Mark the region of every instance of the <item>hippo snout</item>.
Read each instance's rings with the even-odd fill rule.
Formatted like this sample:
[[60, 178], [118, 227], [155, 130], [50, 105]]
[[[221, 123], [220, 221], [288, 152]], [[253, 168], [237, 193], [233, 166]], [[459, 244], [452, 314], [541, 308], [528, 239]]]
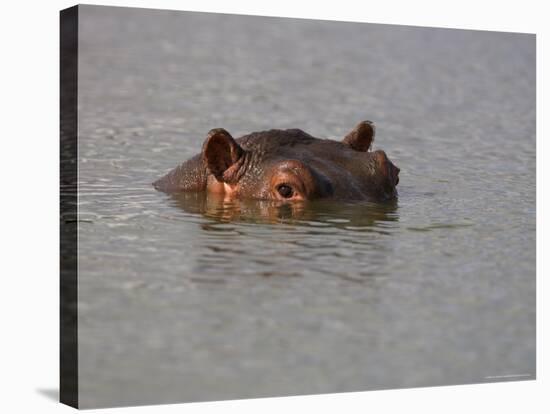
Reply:
[[377, 173], [388, 180], [391, 186], [395, 187], [399, 181], [399, 175], [400, 169], [391, 162], [384, 151], [378, 150], [373, 152], [378, 166]]
[[396, 166], [390, 161], [390, 168], [392, 169], [391, 178], [392, 176], [393, 185], [396, 186], [399, 182], [399, 175], [400, 169]]

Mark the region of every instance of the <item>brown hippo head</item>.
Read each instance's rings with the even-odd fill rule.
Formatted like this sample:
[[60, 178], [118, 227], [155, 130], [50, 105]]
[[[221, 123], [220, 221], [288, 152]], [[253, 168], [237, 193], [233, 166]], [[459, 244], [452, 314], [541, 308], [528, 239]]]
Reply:
[[159, 190], [167, 192], [204, 191], [221, 194], [229, 198], [290, 201], [315, 199], [328, 197], [345, 200], [388, 200], [396, 197], [399, 169], [389, 160], [384, 151], [370, 151], [375, 132], [374, 125], [369, 121], [363, 121], [340, 141], [315, 138], [298, 129], [259, 131], [235, 139], [224, 129], [214, 129], [209, 132], [203, 145], [202, 152], [173, 170], [153, 184]]

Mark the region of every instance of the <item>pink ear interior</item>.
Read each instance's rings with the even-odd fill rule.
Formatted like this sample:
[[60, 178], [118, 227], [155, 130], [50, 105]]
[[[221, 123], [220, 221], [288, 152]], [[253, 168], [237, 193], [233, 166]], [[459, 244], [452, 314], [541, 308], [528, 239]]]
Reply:
[[202, 154], [204, 162], [208, 170], [220, 181], [224, 181], [224, 173], [239, 161], [244, 151], [243, 150], [226, 130], [221, 128], [217, 128], [210, 131], [203, 145]]

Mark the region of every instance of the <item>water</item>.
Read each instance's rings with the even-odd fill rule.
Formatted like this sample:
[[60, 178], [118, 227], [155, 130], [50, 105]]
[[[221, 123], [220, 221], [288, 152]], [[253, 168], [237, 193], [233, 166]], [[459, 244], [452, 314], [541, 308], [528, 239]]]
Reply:
[[[467, 31], [81, 6], [79, 92], [79, 343], [80, 402], [83, 407], [144, 404], [378, 389], [535, 378], [535, 43], [533, 35]], [[374, 149], [384, 149], [401, 170], [398, 202], [386, 204], [318, 202], [286, 208], [258, 202], [229, 203], [196, 195], [175, 197], [154, 191], [151, 182], [199, 151], [208, 129], [223, 126], [235, 136], [272, 128], [300, 128], [315, 136], [339, 139], [364, 118], [378, 125]]]

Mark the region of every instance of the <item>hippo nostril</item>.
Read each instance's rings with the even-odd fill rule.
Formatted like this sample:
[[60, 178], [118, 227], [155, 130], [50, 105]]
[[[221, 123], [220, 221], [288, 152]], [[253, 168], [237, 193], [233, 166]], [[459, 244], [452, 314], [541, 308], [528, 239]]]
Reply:
[[393, 164], [388, 158], [385, 152], [381, 150], [378, 150], [373, 152], [378, 167], [378, 171], [390, 185], [395, 187], [399, 182], [399, 176], [400, 169]]
[[386, 164], [387, 164], [388, 160], [387, 156], [385, 152], [381, 150], [378, 150], [373, 152], [374, 155], [379, 167], [384, 168], [385, 168]]
[[399, 182], [399, 178], [400, 168], [393, 166], [395, 172], [394, 177], [395, 175], [395, 184], [393, 185], [397, 186]]

